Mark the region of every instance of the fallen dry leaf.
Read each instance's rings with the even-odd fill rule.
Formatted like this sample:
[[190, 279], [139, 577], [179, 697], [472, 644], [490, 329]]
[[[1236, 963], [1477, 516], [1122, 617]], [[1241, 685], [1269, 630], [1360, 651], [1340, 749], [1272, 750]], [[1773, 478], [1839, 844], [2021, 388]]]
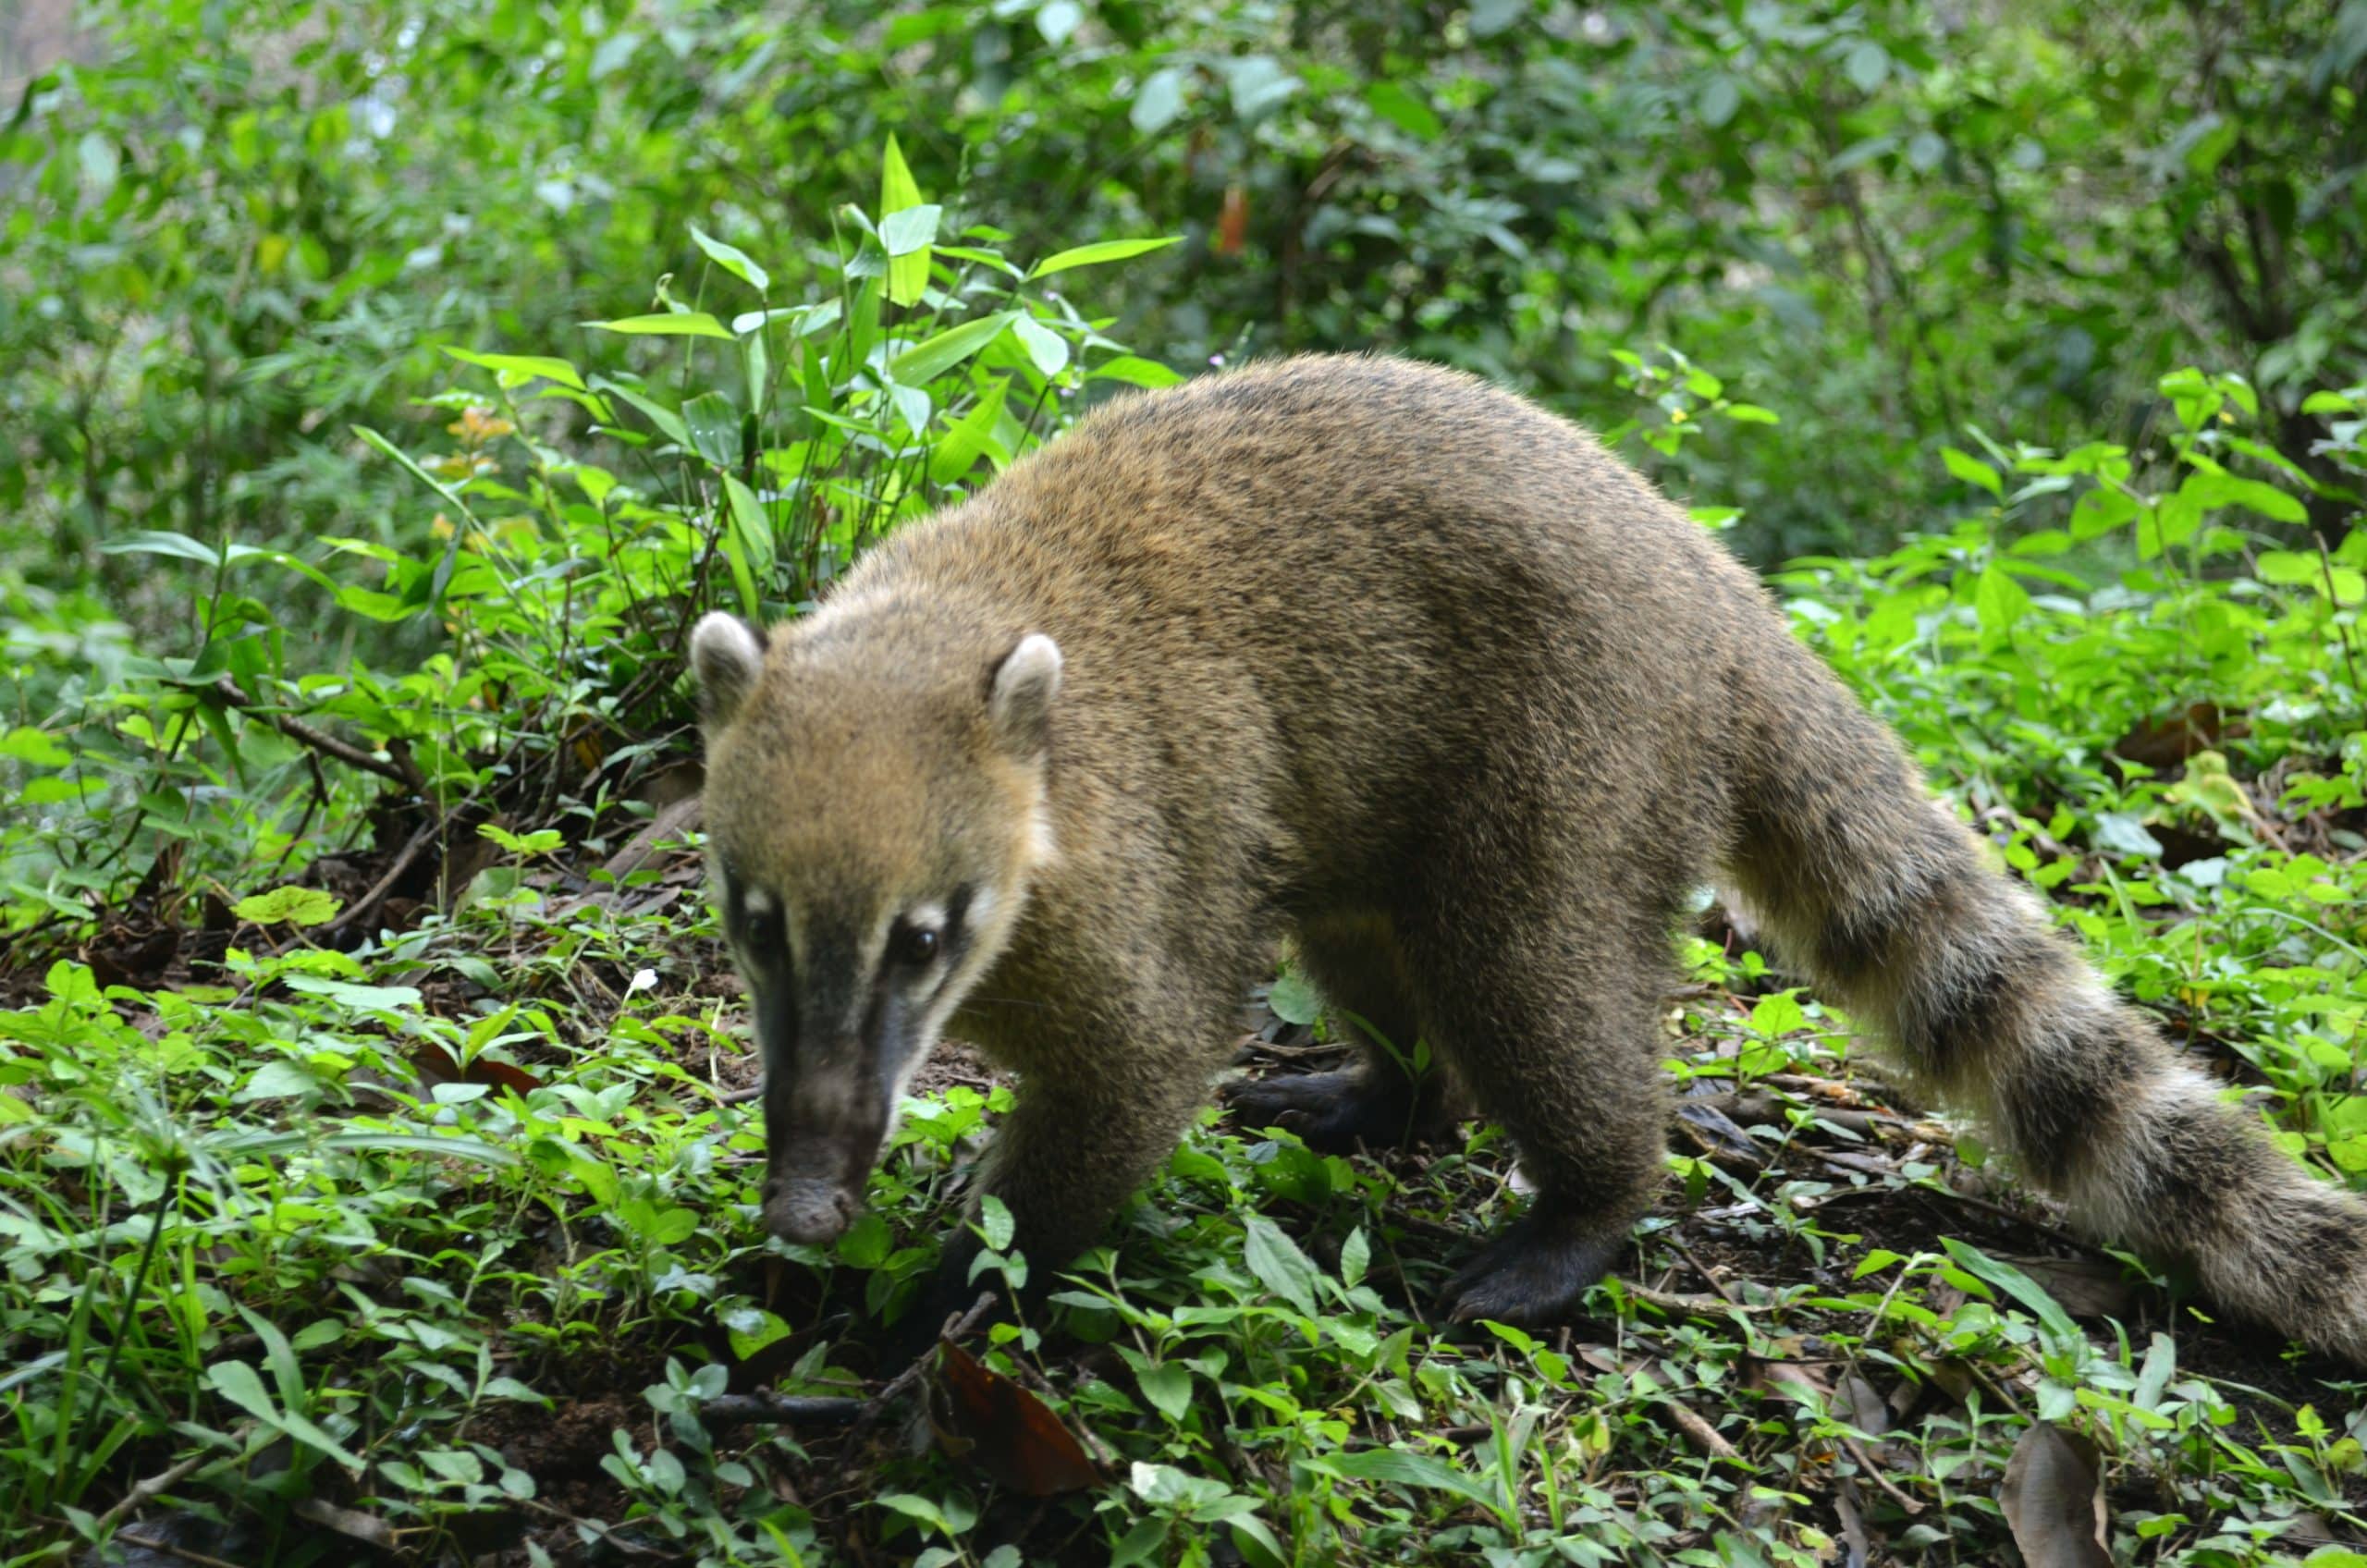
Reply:
[[967, 1459], [997, 1481], [1030, 1497], [1049, 1497], [1097, 1486], [1103, 1478], [1077, 1439], [1042, 1400], [1012, 1380], [990, 1370], [951, 1340], [942, 1340], [937, 1373], [927, 1388], [927, 1415], [940, 1445], [950, 1456]]
[[2112, 1568], [2113, 1559], [2106, 1541], [2106, 1511], [2095, 1445], [2085, 1437], [2041, 1420], [2032, 1424], [2017, 1443], [2004, 1477], [1998, 1499], [2015, 1540], [2030, 1568]]

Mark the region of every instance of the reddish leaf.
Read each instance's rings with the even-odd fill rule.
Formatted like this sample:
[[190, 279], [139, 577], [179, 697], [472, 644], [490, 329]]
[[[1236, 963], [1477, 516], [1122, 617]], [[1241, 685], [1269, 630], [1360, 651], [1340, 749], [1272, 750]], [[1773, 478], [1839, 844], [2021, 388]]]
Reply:
[[2111, 750], [2119, 756], [2151, 767], [2163, 768], [2179, 765], [2198, 752], [2218, 746], [2224, 738], [2241, 738], [2250, 731], [2241, 721], [2228, 723], [2216, 704], [2199, 701], [2178, 712], [2142, 721], [2113, 743]]
[[1015, 1382], [989, 1369], [950, 1340], [941, 1341], [938, 1372], [928, 1387], [928, 1415], [940, 1445], [950, 1456], [968, 1459], [999, 1482], [1029, 1497], [1049, 1497], [1098, 1485], [1102, 1477], [1078, 1440], [1041, 1400]]
[[480, 1056], [462, 1069], [442, 1047], [432, 1042], [418, 1041], [411, 1048], [410, 1060], [427, 1086], [441, 1083], [467, 1083], [510, 1089], [521, 1097], [540, 1085], [538, 1079], [519, 1066]]

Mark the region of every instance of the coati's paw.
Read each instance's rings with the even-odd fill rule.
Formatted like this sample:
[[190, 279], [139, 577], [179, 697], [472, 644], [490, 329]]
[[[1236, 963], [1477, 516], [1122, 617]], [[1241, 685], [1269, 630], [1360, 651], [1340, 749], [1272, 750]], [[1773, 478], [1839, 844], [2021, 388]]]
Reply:
[[1358, 1146], [1391, 1147], [1441, 1137], [1453, 1127], [1443, 1117], [1417, 1118], [1415, 1096], [1410, 1087], [1353, 1070], [1244, 1079], [1225, 1085], [1220, 1096], [1237, 1124], [1245, 1128], [1278, 1127], [1294, 1133], [1311, 1149], [1323, 1154], [1349, 1154]]
[[1523, 1218], [1488, 1245], [1448, 1283], [1438, 1303], [1439, 1314], [1455, 1322], [1489, 1319], [1528, 1327], [1551, 1326], [1568, 1319], [1588, 1290], [1606, 1275], [1625, 1241], [1624, 1235], [1606, 1238], [1575, 1231], [1566, 1224]]

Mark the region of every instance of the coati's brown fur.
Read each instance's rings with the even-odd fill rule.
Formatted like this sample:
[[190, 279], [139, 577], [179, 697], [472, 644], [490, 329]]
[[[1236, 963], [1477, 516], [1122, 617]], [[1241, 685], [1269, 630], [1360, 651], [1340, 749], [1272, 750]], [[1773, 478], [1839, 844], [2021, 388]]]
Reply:
[[[980, 1184], [1007, 1204], [1039, 1274], [1085, 1244], [1175, 1144], [1233, 1047], [1239, 996], [1284, 933], [1331, 998], [1406, 1050], [1419, 1038], [1514, 1140], [1538, 1192], [1526, 1215], [1451, 1287], [1458, 1316], [1550, 1320], [1601, 1274], [1661, 1182], [1664, 1108], [1655, 1011], [1688, 892], [1714, 877], [1738, 889], [1789, 961], [1882, 1035], [1918, 1080], [1973, 1112], [2089, 1231], [2193, 1263], [2217, 1304], [2367, 1363], [2367, 1204], [2308, 1174], [2102, 984], [2027, 890], [1984, 864], [1975, 838], [1932, 799], [1897, 743], [1793, 636], [1760, 583], [1681, 512], [1579, 429], [1458, 374], [1377, 358], [1305, 358], [1243, 370], [1111, 405], [971, 499], [875, 548], [813, 614], [767, 636], [723, 616], [702, 622], [693, 646], [708, 708], [707, 821], [727, 925], [753, 986], [767, 1067], [770, 1225], [792, 1239], [828, 1240], [851, 1216], [906, 1075], [942, 1027], [976, 1041], [1021, 1078]], [[1438, 1079], [1415, 1085], [1379, 1050], [1355, 1072], [1241, 1085], [1231, 1097], [1252, 1125], [1294, 1124], [1319, 1145], [1403, 1134], [1442, 1115]]]

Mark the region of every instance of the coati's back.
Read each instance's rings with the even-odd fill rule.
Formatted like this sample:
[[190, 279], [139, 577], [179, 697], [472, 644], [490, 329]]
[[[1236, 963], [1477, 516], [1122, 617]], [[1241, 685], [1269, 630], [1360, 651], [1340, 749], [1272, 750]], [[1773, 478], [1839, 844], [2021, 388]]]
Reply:
[[[1968, 1109], [2092, 1231], [2195, 1262], [2216, 1301], [2367, 1364], [2367, 1207], [2294, 1164], [2096, 977], [2028, 891], [1989, 867], [1975, 837], [1929, 798], [1895, 740], [1797, 642], [1752, 576], [1593, 439], [1527, 403], [1446, 372], [1384, 360], [1325, 357], [1245, 370], [1111, 406], [957, 508], [877, 548], [813, 616], [771, 634], [710, 616], [692, 639], [707, 709], [709, 839], [728, 930], [753, 988], [767, 1061], [767, 1223], [791, 1240], [826, 1241], [844, 1225], [911, 1069], [949, 1019], [1000, 1053], [1024, 1080], [984, 1174], [1039, 1268], [1076, 1251], [1165, 1154], [1203, 1099], [1245, 983], [1284, 930], [1327, 992], [1403, 1047], [1418, 1035], [1511, 1132], [1539, 1193], [1524, 1219], [1451, 1288], [1459, 1316], [1551, 1322], [1609, 1267], [1655, 1190], [1664, 1148], [1657, 1003], [1681, 897], [1713, 868], [1746, 896], [1789, 959], [1888, 1039], [1911, 1072]], [[1435, 1089], [1397, 1075], [1395, 1047], [1357, 1072], [1257, 1085], [1235, 1101], [1348, 1144], [1438, 1117]], [[942, 1264], [950, 1298], [968, 1290], [961, 1234]]]
[[1684, 514], [1579, 429], [1462, 374], [1389, 359], [1329, 356], [1251, 367], [1103, 409], [962, 508], [907, 530], [870, 555], [843, 588], [850, 601], [893, 594], [937, 607], [965, 602], [991, 637], [1024, 622], [1055, 637], [1067, 655], [1062, 716], [1079, 759], [1164, 801], [1169, 823], [1214, 813], [1237, 833], [1245, 791], [1268, 809], [1259, 858], [1269, 872], [1337, 881], [1352, 867], [1393, 876], [1429, 814], [1467, 794], [1477, 763], [1581, 778], [1639, 830], [1659, 835], [1680, 884], [1724, 836], [1741, 709], [1757, 665], [1802, 659], [1755, 581]]

